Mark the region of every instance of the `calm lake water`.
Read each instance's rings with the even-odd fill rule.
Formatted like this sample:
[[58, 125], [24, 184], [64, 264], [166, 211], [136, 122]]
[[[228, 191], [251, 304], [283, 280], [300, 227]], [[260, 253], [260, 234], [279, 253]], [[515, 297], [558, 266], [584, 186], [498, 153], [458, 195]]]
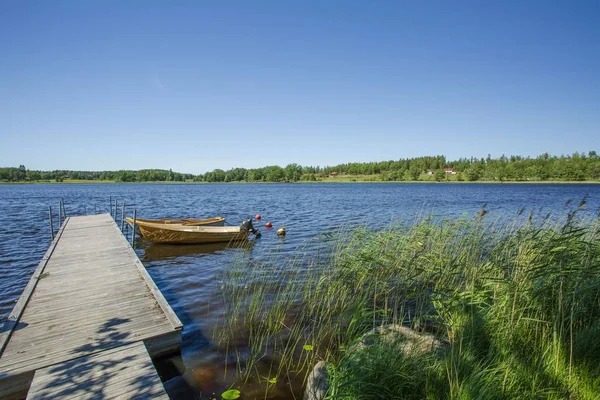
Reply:
[[[549, 213], [561, 217], [577, 207], [582, 199], [587, 196], [587, 205], [581, 216], [595, 217], [600, 207], [600, 185], [504, 184], [213, 184], [192, 185], [162, 184], [108, 184], [50, 185], [0, 185], [0, 317], [5, 317], [11, 310], [49, 244], [48, 206], [52, 206], [56, 214], [60, 198], [64, 199], [67, 212], [69, 216], [109, 211], [109, 197], [119, 199], [119, 214], [124, 201], [129, 216], [135, 206], [139, 218], [167, 218], [224, 216], [229, 224], [236, 225], [245, 217], [261, 214], [264, 218], [255, 225], [263, 234], [250, 250], [228, 249], [221, 246], [160, 246], [138, 241], [136, 252], [184, 325], [182, 353], [188, 379], [203, 386], [205, 393], [223, 391], [232, 381], [224, 376], [223, 353], [210, 342], [214, 321], [223, 314], [217, 276], [224, 267], [241, 256], [257, 260], [275, 254], [282, 257], [295, 256], [312, 250], [304, 244], [325, 232], [333, 232], [342, 227], [366, 225], [378, 230], [398, 221], [409, 223], [417, 216], [431, 214], [443, 217], [472, 217], [485, 206], [487, 219], [512, 218], [523, 208], [542, 218]], [[275, 230], [284, 224], [289, 234], [284, 238], [277, 237]], [[269, 220], [274, 228], [268, 231], [263, 224]]]

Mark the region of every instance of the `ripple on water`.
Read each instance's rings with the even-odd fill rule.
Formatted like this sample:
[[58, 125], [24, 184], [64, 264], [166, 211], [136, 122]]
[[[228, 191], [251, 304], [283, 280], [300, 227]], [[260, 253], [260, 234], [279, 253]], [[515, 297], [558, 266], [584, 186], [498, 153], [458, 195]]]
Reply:
[[[229, 224], [238, 224], [242, 219], [260, 213], [264, 218], [256, 226], [264, 235], [248, 250], [189, 246], [156, 246], [140, 241], [136, 252], [184, 325], [182, 350], [188, 374], [208, 391], [217, 391], [229, 387], [232, 373], [225, 378], [224, 370], [235, 371], [235, 365], [225, 359], [225, 354], [211, 339], [216, 320], [226, 316], [226, 310], [217, 280], [219, 273], [234, 261], [258, 262], [268, 261], [275, 265], [283, 265], [279, 261], [291, 257], [301, 258], [318, 252], [323, 243], [318, 240], [306, 243], [324, 232], [331, 232], [344, 227], [364, 225], [377, 229], [386, 227], [397, 220], [410, 221], [417, 215], [472, 216], [485, 205], [490, 218], [505, 216], [512, 217], [523, 207], [540, 215], [549, 212], [562, 213], [577, 206], [585, 194], [589, 194], [586, 215], [593, 217], [600, 204], [600, 185], [494, 185], [368, 184], [194, 185], [123, 184], [115, 185], [92, 184], [88, 185], [0, 185], [0, 316], [8, 315], [50, 243], [48, 207], [52, 205], [54, 212], [54, 226], [56, 231], [58, 202], [64, 199], [68, 215], [80, 215], [95, 210], [108, 212], [110, 196], [126, 203], [128, 215], [135, 206], [139, 217], [150, 218], [225, 216]], [[262, 386], [251, 383], [245, 386], [246, 393], [262, 393]], [[282, 225], [286, 226], [288, 234], [285, 238], [276, 237], [275, 230]], [[264, 227], [266, 221], [272, 221], [274, 228], [269, 230]], [[282, 398], [289, 397], [289, 393], [282, 392], [277, 395]], [[300, 260], [296, 265], [300, 269], [307, 266]], [[572, 200], [571, 206], [564, 206], [568, 200]]]

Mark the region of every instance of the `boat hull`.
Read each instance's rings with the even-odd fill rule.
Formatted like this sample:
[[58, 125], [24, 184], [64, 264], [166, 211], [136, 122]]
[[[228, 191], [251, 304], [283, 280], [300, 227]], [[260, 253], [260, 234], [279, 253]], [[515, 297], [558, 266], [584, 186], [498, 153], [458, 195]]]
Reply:
[[181, 244], [194, 244], [213, 243], [236, 242], [247, 240], [250, 232], [236, 227], [189, 226], [170, 224], [151, 224], [148, 223], [139, 225], [140, 232], [144, 238], [154, 243]]

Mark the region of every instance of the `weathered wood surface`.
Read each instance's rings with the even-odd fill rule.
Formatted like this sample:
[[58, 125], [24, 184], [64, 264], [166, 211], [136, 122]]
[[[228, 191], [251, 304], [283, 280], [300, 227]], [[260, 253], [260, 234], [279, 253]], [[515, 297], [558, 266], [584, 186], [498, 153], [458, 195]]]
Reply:
[[127, 345], [38, 370], [35, 374], [27, 399], [37, 400], [74, 398], [81, 399], [168, 399], [167, 395], [143, 343], [138, 342]]
[[34, 274], [6, 323], [0, 329], [0, 390], [0, 398], [9, 395], [32, 379], [35, 371], [67, 361], [140, 341], [146, 341], [151, 356], [175, 350], [180, 342], [181, 323], [161, 294], [123, 235], [108, 214], [81, 217], [71, 217], [67, 219]]

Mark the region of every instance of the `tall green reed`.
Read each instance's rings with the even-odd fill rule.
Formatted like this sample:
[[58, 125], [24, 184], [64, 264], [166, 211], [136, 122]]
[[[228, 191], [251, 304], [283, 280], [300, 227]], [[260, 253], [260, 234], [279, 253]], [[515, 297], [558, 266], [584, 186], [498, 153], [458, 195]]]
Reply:
[[[227, 317], [214, 328], [217, 342], [228, 347], [243, 343], [244, 354], [238, 353], [238, 373], [241, 380], [264, 379], [266, 396], [274, 379], [305, 377], [319, 358], [332, 362], [332, 395], [353, 398], [376, 398], [384, 392], [393, 397], [390, 387], [398, 388], [397, 396], [406, 396], [406, 386], [423, 398], [510, 398], [524, 396], [531, 398], [593, 398], [600, 387], [600, 252], [598, 242], [598, 221], [579, 221], [575, 213], [559, 223], [546, 218], [536, 223], [531, 214], [526, 218], [516, 218], [514, 222], [490, 221], [481, 212], [479, 218], [445, 219], [422, 218], [409, 226], [398, 224], [378, 233], [364, 228], [340, 232], [324, 251], [313, 256], [249, 265], [238, 263], [226, 269], [221, 277], [224, 300], [228, 306]], [[366, 331], [385, 324], [401, 324], [419, 331], [430, 331], [448, 343], [446, 353], [435, 356], [403, 355], [399, 344], [394, 354], [388, 342], [374, 345], [367, 355], [356, 355], [355, 341]], [[389, 376], [381, 372], [382, 381], [373, 383], [373, 376], [364, 372], [364, 364], [376, 372], [385, 365], [396, 373]], [[351, 380], [365, 385], [359, 394], [352, 392]], [[269, 377], [261, 376], [259, 363], [268, 363]], [[417, 376], [425, 379], [416, 392], [413, 386]]]

